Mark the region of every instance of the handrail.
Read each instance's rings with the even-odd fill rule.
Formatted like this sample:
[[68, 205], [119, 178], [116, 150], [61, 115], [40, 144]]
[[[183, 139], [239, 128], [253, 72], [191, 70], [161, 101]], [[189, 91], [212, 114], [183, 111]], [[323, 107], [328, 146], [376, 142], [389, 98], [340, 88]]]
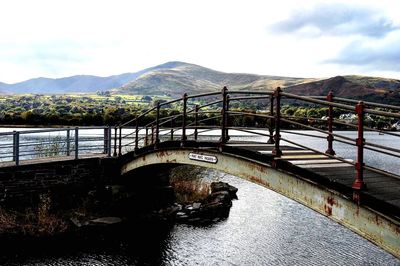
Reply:
[[[220, 91], [190, 95], [185, 94], [181, 97], [164, 102], [157, 102], [155, 106], [143, 111], [134, 118], [113, 127], [106, 126], [92, 127], [73, 127], [5, 132], [1, 132], [0, 136], [7, 140], [0, 147], [8, 149], [9, 153], [0, 153], [1, 158], [12, 152], [9, 157], [18, 165], [21, 158], [28, 154], [34, 156], [33, 148], [37, 143], [25, 137], [33, 134], [59, 132], [63, 139], [57, 140], [47, 140], [40, 142], [43, 147], [53, 144], [62, 146], [61, 152], [67, 155], [74, 155], [76, 159], [84, 152], [99, 150], [111, 157], [112, 144], [115, 156], [120, 156], [134, 147], [135, 152], [143, 146], [154, 145], [150, 148], [159, 149], [160, 143], [168, 139], [174, 140], [174, 133], [180, 132], [179, 140], [182, 147], [189, 144], [188, 137], [197, 142], [199, 134], [216, 129], [221, 130], [215, 137], [219, 137], [219, 150], [223, 151], [231, 138], [230, 133], [234, 130], [248, 133], [252, 135], [270, 137], [266, 143], [273, 144], [272, 154], [275, 161], [282, 155], [281, 142], [286, 142], [347, 163], [349, 162], [337, 155], [334, 149], [334, 143], [356, 146], [355, 161], [349, 164], [355, 165], [356, 174], [354, 178], [353, 189], [357, 191], [364, 189], [363, 171], [374, 167], [365, 165], [364, 151], [368, 150], [389, 156], [400, 158], [400, 149], [365, 140], [364, 135], [365, 131], [373, 131], [386, 134], [400, 138], [400, 134], [376, 128], [371, 124], [367, 124], [367, 114], [383, 117], [389, 122], [400, 117], [400, 113], [387, 110], [400, 110], [400, 107], [337, 97], [331, 92], [326, 96], [304, 96], [288, 93], [279, 88], [273, 91], [259, 91], [237, 90], [230, 91], [225, 87]], [[327, 112], [326, 119], [315, 115], [307, 117], [292, 116], [284, 115], [281, 102], [285, 99], [292, 99], [326, 107]], [[302, 136], [315, 139], [326, 139], [326, 152], [311, 148], [305, 143], [297, 143], [290, 139], [281, 136], [282, 133]], [[243, 108], [232, 109], [231, 103], [246, 103], [246, 101], [260, 101], [266, 109], [254, 111]], [[346, 123], [335, 116], [338, 109], [343, 113], [347, 111], [355, 115], [351, 123]], [[336, 131], [342, 128], [355, 128], [358, 136], [354, 137], [345, 136]], [[312, 130], [321, 134], [284, 130], [291, 127]], [[105, 130], [102, 134], [87, 134], [82, 131], [89, 129]], [[168, 111], [169, 106], [175, 103], [177, 108], [173, 113]]]
[[[84, 155], [96, 151], [103, 154], [107, 154], [107, 156], [111, 156], [111, 147], [112, 139], [110, 126], [100, 126], [88, 127], [77, 127], [55, 128], [31, 130], [27, 130], [8, 132], [2, 132], [1, 136], [10, 138], [8, 143], [0, 145], [3, 148], [9, 148], [9, 152], [10, 156], [2, 156], [1, 159], [10, 158], [18, 166], [21, 160], [26, 160], [38, 157], [61, 156], [69, 156], [73, 151], [75, 159], [78, 159], [80, 155]], [[79, 132], [90, 130], [100, 130], [102, 129], [105, 131], [101, 134], [79, 134]], [[49, 132], [48, 136], [42, 135]], [[55, 135], [50, 133], [59, 133]], [[36, 137], [35, 141], [31, 140]]]

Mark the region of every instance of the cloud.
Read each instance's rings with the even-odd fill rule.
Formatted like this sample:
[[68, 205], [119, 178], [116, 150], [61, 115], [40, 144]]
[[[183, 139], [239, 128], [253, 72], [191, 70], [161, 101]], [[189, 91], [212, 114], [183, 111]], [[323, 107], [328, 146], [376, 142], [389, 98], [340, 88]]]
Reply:
[[324, 61], [324, 63], [330, 63], [344, 65], [349, 65], [360, 66], [364, 68], [378, 70], [400, 71], [400, 30], [392, 33], [383, 39], [378, 41], [369, 39], [359, 40], [353, 42], [344, 47], [340, 52], [336, 58]]
[[286, 20], [278, 22], [272, 25], [271, 29], [274, 33], [287, 34], [298, 33], [307, 36], [313, 36], [331, 35], [335, 36], [358, 35], [379, 38], [399, 28], [399, 26], [394, 25], [391, 20], [382, 15], [382, 11], [368, 7], [358, 6], [352, 5], [348, 5], [340, 3], [326, 3], [315, 5], [312, 9], [302, 10], [298, 10], [294, 13]]

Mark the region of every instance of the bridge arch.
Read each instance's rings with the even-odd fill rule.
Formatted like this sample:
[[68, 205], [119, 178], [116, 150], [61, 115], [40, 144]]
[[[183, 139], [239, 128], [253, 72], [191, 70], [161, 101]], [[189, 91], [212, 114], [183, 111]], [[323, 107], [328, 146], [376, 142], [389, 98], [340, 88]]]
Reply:
[[207, 150], [187, 147], [189, 148], [154, 149], [136, 156], [132, 153], [126, 156], [121, 168], [121, 174], [122, 176], [134, 170], [153, 165], [192, 165], [215, 169], [247, 180], [265, 187], [302, 204], [350, 229], [360, 235], [395, 255], [399, 257], [400, 251], [400, 238], [399, 223], [391, 218], [386, 216], [367, 207], [360, 206], [349, 197], [313, 181], [305, 176], [301, 176], [281, 169], [275, 169], [270, 163], [252, 159], [247, 156], [242, 156], [238, 153], [220, 152], [217, 150]]

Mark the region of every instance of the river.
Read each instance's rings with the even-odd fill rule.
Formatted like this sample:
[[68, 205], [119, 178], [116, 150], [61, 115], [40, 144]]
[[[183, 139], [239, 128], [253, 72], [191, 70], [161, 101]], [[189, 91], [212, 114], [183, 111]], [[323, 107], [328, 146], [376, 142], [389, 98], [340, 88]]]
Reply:
[[[166, 229], [145, 224], [122, 233], [106, 235], [100, 239], [61, 243], [43, 248], [39, 246], [30, 250], [9, 251], [5, 254], [0, 252], [0, 265], [7, 265], [184, 265], [400, 265], [400, 261], [385, 251], [340, 225], [298, 203], [260, 186], [233, 176], [213, 171], [208, 171], [210, 176], [238, 187], [238, 200], [234, 201], [228, 218], [208, 226], [175, 225]], [[397, 170], [398, 160], [389, 160], [385, 157], [378, 158], [372, 153], [366, 153], [366, 161], [378, 167], [389, 170]], [[388, 144], [394, 147], [400, 147], [396, 137], [367, 133], [366, 140], [374, 140], [381, 144]], [[350, 159], [354, 147], [350, 149], [342, 145], [335, 145], [336, 152]], [[309, 145], [315, 148], [325, 148], [324, 140], [309, 140]], [[290, 139], [307, 141], [306, 137], [294, 136]], [[350, 136], [354, 136], [355, 132], [344, 132]], [[242, 140], [247, 136], [241, 136]]]

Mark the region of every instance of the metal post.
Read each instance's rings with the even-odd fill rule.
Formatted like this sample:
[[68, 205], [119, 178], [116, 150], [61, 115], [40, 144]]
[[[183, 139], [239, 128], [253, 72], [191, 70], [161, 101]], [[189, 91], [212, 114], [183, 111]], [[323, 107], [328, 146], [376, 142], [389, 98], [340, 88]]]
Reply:
[[18, 131], [14, 131], [14, 157], [15, 165], [19, 166], [19, 147], [20, 137], [20, 133]]
[[269, 138], [267, 142], [269, 144], [274, 144], [275, 142], [273, 137], [274, 129], [274, 117], [273, 119], [274, 113], [274, 97], [272, 94], [270, 97], [270, 114], [268, 114], [272, 117], [269, 120]]
[[75, 159], [78, 159], [79, 151], [79, 137], [78, 133], [79, 129], [78, 127], [75, 127], [75, 137], [74, 135], [75, 141]]
[[70, 129], [67, 129], [66, 136], [66, 155], [69, 156], [70, 156]]
[[174, 123], [173, 120], [175, 119], [171, 119], [171, 121], [170, 128], [171, 126], [170, 133], [170, 138], [172, 142], [174, 138], [174, 126], [173, 128]]
[[108, 126], [107, 129], [107, 133], [108, 131], [107, 136], [108, 136], [107, 151], [108, 157], [111, 157], [111, 151], [112, 147], [111, 149], [112, 143], [112, 131], [111, 126]]
[[122, 128], [120, 125], [119, 130], [119, 145], [118, 156], [121, 156], [122, 154]]
[[[328, 144], [328, 148], [325, 153], [332, 155], [335, 155], [335, 151], [333, 150], [333, 146], [334, 136], [332, 135], [333, 131], [333, 106], [330, 105], [328, 108], [328, 121], [327, 119], [328, 126], [328, 130], [329, 134], [327, 137]], [[333, 93], [334, 92], [330, 91], [327, 96], [327, 101], [329, 102], [333, 102]]]
[[222, 96], [222, 101], [221, 120], [221, 129], [220, 146], [225, 145], [227, 141], [226, 134], [226, 116], [227, 98], [227, 88], [228, 87], [224, 86], [221, 92]]
[[12, 159], [15, 163], [16, 159], [16, 132], [18, 132], [14, 130], [13, 133], [13, 147], [12, 145], [13, 149], [13, 159]]
[[139, 140], [138, 141], [139, 133], [139, 126], [138, 117], [136, 117], [135, 133], [135, 147], [134, 149], [135, 151], [138, 150], [139, 146], [138, 148]]
[[117, 128], [115, 125], [114, 130], [114, 151], [113, 156], [116, 157], [117, 155]]
[[182, 101], [183, 99], [183, 108], [182, 125], [182, 131], [181, 142], [181, 146], [184, 146], [184, 142], [187, 140], [186, 131], [186, 126], [187, 106], [188, 95], [185, 92], [183, 95]]
[[154, 142], [154, 125], [151, 125], [151, 143], [153, 146]]
[[155, 144], [154, 148], [157, 148], [158, 143], [160, 142], [159, 137], [159, 127], [160, 111], [160, 104], [161, 103], [157, 102], [156, 111], [156, 120], [155, 137]]
[[194, 138], [197, 142], [198, 136], [198, 117], [199, 105], [195, 105], [195, 122], [194, 120], [195, 124], [194, 134]]
[[108, 133], [108, 129], [106, 126], [103, 130], [103, 153], [106, 154], [107, 154], [108, 146], [108, 137], [109, 139]]
[[225, 140], [226, 142], [229, 141], [230, 137], [229, 136], [229, 128], [228, 130], [229, 124], [229, 109], [230, 101], [230, 97], [227, 93], [226, 99], [225, 116], [226, 116], [225, 121]]
[[281, 115], [280, 111], [281, 89], [282, 88], [278, 87], [277, 88], [274, 93], [274, 96], [276, 100], [276, 112], [274, 117], [275, 119], [275, 136], [274, 134], [275, 147], [272, 153], [274, 156], [279, 157], [282, 155], [282, 152], [280, 148], [280, 137], [281, 139], [280, 130], [280, 119]]
[[365, 184], [363, 180], [363, 170], [364, 165], [363, 156], [363, 150], [365, 141], [364, 136], [364, 104], [361, 100], [356, 106], [355, 110], [358, 117], [358, 136], [356, 140], [357, 150], [357, 161], [355, 166], [356, 170], [356, 175], [355, 180], [352, 186], [353, 189], [358, 190], [365, 188]]
[[145, 132], [145, 141], [144, 139], [145, 143], [145, 146], [149, 145], [148, 144], [148, 128], [146, 125]]

